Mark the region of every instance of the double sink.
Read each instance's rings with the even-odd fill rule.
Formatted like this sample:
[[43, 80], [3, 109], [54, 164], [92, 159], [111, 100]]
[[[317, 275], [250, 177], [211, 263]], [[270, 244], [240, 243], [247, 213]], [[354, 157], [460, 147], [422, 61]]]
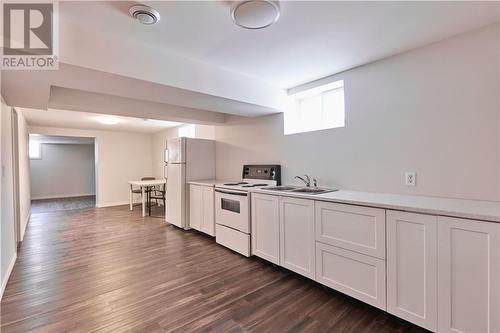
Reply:
[[337, 191], [337, 189], [329, 189], [314, 187], [309, 187], [289, 186], [269, 186], [271, 187], [266, 187], [260, 188], [264, 190], [274, 191], [278, 191], [294, 193], [315, 194], [320, 194], [332, 192]]

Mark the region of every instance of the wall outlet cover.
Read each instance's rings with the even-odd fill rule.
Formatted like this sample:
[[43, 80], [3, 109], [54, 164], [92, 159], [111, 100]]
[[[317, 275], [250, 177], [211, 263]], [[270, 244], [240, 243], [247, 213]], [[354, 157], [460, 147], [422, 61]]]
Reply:
[[405, 185], [410, 186], [416, 186], [416, 172], [405, 172]]

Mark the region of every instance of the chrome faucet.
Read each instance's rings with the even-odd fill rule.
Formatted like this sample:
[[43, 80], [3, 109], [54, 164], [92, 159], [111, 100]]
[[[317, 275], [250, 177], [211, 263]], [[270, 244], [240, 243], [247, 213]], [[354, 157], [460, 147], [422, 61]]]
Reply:
[[310, 177], [307, 174], [303, 176], [306, 178], [304, 178], [300, 176], [296, 176], [293, 178], [301, 180], [303, 183], [304, 181], [304, 183], [306, 187], [310, 187], [311, 185]]

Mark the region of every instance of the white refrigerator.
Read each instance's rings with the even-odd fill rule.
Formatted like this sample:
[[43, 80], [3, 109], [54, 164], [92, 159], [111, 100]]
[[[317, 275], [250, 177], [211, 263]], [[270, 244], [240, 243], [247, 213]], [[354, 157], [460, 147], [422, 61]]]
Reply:
[[192, 180], [215, 179], [215, 141], [211, 140], [181, 137], [173, 139], [167, 141], [168, 156], [167, 173], [166, 200], [166, 221], [180, 228], [189, 229], [189, 203], [187, 183]]

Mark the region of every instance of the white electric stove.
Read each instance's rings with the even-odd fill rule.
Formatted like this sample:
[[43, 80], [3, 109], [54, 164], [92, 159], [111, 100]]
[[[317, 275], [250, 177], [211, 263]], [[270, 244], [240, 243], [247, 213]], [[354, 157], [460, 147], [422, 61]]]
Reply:
[[279, 165], [244, 165], [242, 175], [242, 180], [228, 183], [218, 184], [215, 185], [215, 211], [216, 233], [216, 242], [246, 256], [251, 256], [251, 236], [250, 195], [249, 190], [253, 188], [260, 188], [268, 186], [275, 186], [281, 184], [281, 169]]

